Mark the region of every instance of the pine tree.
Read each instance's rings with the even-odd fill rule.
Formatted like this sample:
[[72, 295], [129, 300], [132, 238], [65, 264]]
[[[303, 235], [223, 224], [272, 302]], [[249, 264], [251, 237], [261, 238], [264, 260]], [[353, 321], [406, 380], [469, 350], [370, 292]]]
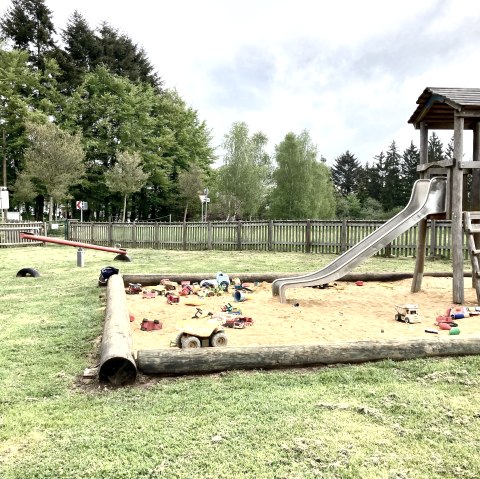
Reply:
[[420, 161], [420, 154], [418, 149], [412, 141], [410, 145], [403, 153], [401, 163], [402, 189], [402, 203], [406, 205], [410, 197], [413, 186], [415, 182], [418, 178], [417, 167]]
[[69, 19], [66, 27], [62, 32], [62, 39], [65, 47], [56, 51], [55, 57], [63, 73], [59, 79], [62, 92], [70, 92], [80, 85], [83, 80], [85, 74], [93, 70], [94, 66], [98, 61], [100, 54], [100, 48], [99, 41], [94, 31], [89, 26], [84, 17], [76, 10]]
[[384, 187], [383, 187], [380, 200], [385, 211], [389, 211], [402, 204], [402, 179], [400, 173], [400, 162], [401, 156], [398, 151], [395, 141], [392, 141], [389, 148], [386, 153], [384, 165], [385, 165]]
[[347, 151], [335, 159], [334, 165], [332, 168], [332, 176], [333, 182], [337, 190], [344, 196], [357, 192], [358, 186], [358, 175], [361, 168], [359, 161], [355, 157], [354, 155], [347, 150]]
[[0, 28], [4, 36], [12, 42], [15, 48], [28, 51], [30, 60], [35, 68], [42, 71], [45, 69], [46, 57], [52, 54], [55, 48], [53, 37], [55, 29], [51, 18], [52, 14], [51, 10], [47, 7], [44, 0], [12, 0], [12, 6], [8, 9], [4, 18], [0, 22]]
[[432, 132], [428, 142], [428, 162], [437, 162], [441, 161], [445, 159], [443, 148], [443, 144], [442, 142], [435, 132]]

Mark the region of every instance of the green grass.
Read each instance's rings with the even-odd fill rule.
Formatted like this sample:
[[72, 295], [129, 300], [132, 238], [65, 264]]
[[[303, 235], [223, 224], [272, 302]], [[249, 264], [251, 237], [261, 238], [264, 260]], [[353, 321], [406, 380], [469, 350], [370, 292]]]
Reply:
[[[206, 376], [159, 379], [141, 377], [136, 385], [119, 389], [96, 383], [85, 385], [79, 378], [84, 368], [96, 365], [103, 317], [103, 291], [96, 286], [100, 268], [113, 263], [125, 273], [312, 271], [333, 258], [302, 254], [194, 252], [131, 250], [132, 263], [114, 263], [112, 254], [85, 250], [85, 268], [76, 267], [76, 249], [67, 247], [49, 246], [0, 250], [1, 265], [0, 334], [0, 477], [5, 478], [310, 478], [479, 478], [480, 460], [476, 450], [480, 431], [480, 359], [476, 357], [406, 361], [273, 372], [232, 372]], [[374, 258], [358, 269], [368, 271], [413, 271], [414, 260]], [[42, 275], [38, 278], [15, 278], [20, 267], [36, 267]], [[449, 262], [427, 262], [426, 271], [449, 271]]]

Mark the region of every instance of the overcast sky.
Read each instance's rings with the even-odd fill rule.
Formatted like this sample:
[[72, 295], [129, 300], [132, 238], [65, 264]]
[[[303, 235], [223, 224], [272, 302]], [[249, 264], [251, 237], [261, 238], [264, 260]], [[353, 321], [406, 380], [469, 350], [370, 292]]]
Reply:
[[[234, 121], [245, 121], [253, 132], [262, 131], [269, 137], [269, 152], [291, 131], [297, 133], [307, 128], [321, 155], [332, 165], [335, 158], [348, 149], [363, 163], [369, 162], [395, 140], [402, 152], [413, 140], [418, 147], [419, 135], [407, 121], [415, 109], [417, 99], [426, 86], [445, 87], [480, 87], [480, 0], [338, 0], [334, 1], [308, 0], [129, 0], [46, 0], [59, 33], [76, 8], [94, 28], [104, 20], [131, 37], [133, 41], [143, 46], [167, 87], [176, 88], [188, 105], [194, 108], [212, 131], [215, 145], [219, 145]], [[1, 13], [11, 4], [6, 0], [0, 0]], [[441, 138], [448, 143], [450, 132]]]

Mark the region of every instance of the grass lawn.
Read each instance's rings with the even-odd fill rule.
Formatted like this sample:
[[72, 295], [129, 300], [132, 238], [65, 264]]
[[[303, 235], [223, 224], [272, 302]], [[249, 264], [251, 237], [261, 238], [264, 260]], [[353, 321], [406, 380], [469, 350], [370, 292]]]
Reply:
[[[205, 376], [158, 379], [143, 378], [134, 386], [117, 389], [101, 384], [85, 385], [78, 379], [84, 368], [96, 365], [103, 318], [103, 291], [96, 286], [100, 269], [114, 262], [110, 253], [85, 250], [85, 268], [76, 267], [76, 248], [52, 246], [0, 250], [0, 323], [0, 475], [1, 479], [60, 478], [350, 478], [480, 478], [480, 457], [477, 452], [480, 433], [480, 359], [476, 357], [418, 360], [272, 372], [231, 372]], [[299, 254], [131, 250], [132, 263], [114, 263], [123, 273], [312, 271], [329, 262], [333, 257]], [[358, 271], [414, 271], [413, 259], [370, 259]], [[24, 266], [39, 269], [40, 278], [15, 278], [16, 272]], [[450, 262], [427, 262], [426, 271], [451, 271]]]

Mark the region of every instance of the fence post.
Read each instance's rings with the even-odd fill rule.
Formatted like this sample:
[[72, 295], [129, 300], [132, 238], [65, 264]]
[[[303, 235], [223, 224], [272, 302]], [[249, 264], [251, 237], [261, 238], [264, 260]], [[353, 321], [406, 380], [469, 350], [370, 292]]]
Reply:
[[136, 247], [136, 236], [137, 238], [136, 229], [136, 224], [134, 221], [132, 224], [132, 237], [133, 247]]
[[343, 253], [347, 251], [347, 242], [348, 236], [347, 231], [348, 227], [347, 220], [343, 218], [342, 222], [341, 229], [340, 241], [341, 239], [341, 246], [340, 244], [341, 253]]
[[306, 253], [310, 253], [311, 251], [311, 222], [309, 219], [306, 221], [305, 240], [305, 251]]
[[108, 244], [109, 246], [113, 246], [113, 226], [112, 222], [109, 222], [108, 225]]
[[155, 222], [155, 247], [156, 249], [160, 249], [160, 245], [159, 247], [160, 241], [160, 230], [159, 223], [157, 222]]
[[212, 223], [209, 221], [207, 225], [207, 246], [208, 250], [212, 250], [213, 248], [212, 244], [213, 240], [212, 227]]
[[[430, 258], [434, 258], [436, 254], [437, 245], [437, 241], [436, 220], [432, 219], [429, 224], [430, 230]], [[428, 228], [428, 224], [427, 222], [427, 226]]]
[[92, 222], [90, 222], [90, 231], [91, 243], [94, 244], [95, 244], [94, 229], [94, 223]]
[[238, 220], [237, 225], [237, 250], [240, 251], [241, 251], [242, 247], [242, 242], [241, 233], [242, 225], [241, 220]]
[[186, 221], [183, 222], [182, 231], [182, 240], [183, 250], [187, 251], [187, 226]]
[[273, 249], [273, 220], [269, 220], [268, 224], [267, 241], [268, 244], [267, 245], [268, 251], [272, 251]]

